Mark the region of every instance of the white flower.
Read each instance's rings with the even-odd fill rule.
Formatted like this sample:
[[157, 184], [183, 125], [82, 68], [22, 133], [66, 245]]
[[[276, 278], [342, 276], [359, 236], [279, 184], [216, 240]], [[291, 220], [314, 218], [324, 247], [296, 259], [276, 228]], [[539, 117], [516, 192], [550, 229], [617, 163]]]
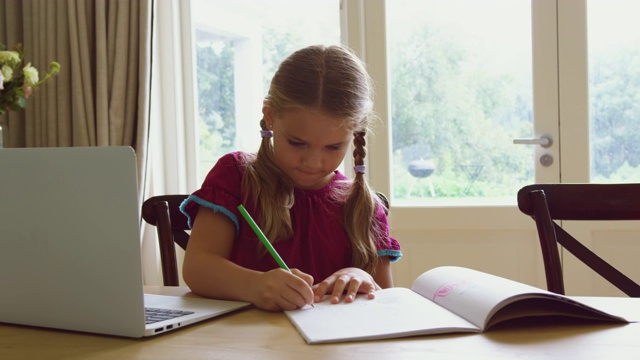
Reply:
[[13, 74], [13, 68], [12, 68], [8, 65], [3, 65], [0, 69], [0, 74], [2, 77], [2, 82], [8, 82], [12, 80]]
[[[38, 70], [29, 63], [25, 66], [22, 66], [24, 55], [21, 44], [16, 44], [13, 51], [0, 51], [0, 115], [12, 111], [19, 111], [25, 108], [27, 104], [27, 100], [40, 84], [44, 83], [51, 77], [56, 75], [60, 70], [60, 64], [54, 61], [49, 64], [49, 71], [44, 73], [43, 79], [40, 79]], [[0, 49], [5, 49], [5, 45], [0, 43]]]
[[0, 51], [0, 64], [5, 65], [16, 66], [19, 62], [20, 64], [20, 54], [16, 51]]
[[32, 66], [31, 67], [31, 63], [29, 63], [23, 68], [23, 72], [25, 83], [26, 85], [31, 86], [36, 85], [39, 81], [39, 74], [37, 69]]

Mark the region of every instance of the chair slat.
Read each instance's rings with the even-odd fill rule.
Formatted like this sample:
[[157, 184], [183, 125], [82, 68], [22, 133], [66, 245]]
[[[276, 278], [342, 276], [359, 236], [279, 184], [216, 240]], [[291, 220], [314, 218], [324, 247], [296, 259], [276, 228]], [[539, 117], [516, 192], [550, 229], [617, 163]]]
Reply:
[[175, 244], [178, 244], [182, 249], [186, 249], [189, 238], [189, 228], [187, 218], [180, 212], [179, 207], [188, 195], [181, 194], [179, 195], [164, 195], [152, 197], [144, 201], [142, 208], [142, 216], [145, 221], [150, 224], [156, 226], [158, 237], [160, 252], [163, 281], [164, 286], [179, 286], [179, 275], [175, 250]]

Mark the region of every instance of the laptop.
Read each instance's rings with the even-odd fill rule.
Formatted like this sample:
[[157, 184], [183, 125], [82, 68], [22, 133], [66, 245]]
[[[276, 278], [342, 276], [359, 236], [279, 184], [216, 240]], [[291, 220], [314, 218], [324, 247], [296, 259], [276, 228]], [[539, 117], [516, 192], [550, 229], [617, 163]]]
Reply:
[[[54, 148], [0, 149], [0, 322], [137, 338], [159, 334], [239, 309], [250, 304], [243, 302], [215, 300], [195, 297], [163, 296], [144, 294], [141, 256], [140, 209], [138, 202], [136, 160], [134, 150], [129, 147], [72, 147]], [[145, 308], [155, 312], [145, 316]]]

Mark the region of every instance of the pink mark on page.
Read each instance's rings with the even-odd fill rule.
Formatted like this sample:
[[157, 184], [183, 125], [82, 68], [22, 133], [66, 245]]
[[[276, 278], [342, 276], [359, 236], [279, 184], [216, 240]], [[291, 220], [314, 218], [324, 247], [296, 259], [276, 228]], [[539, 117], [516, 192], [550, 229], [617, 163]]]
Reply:
[[465, 283], [465, 281], [459, 281], [461, 282], [453, 283], [446, 283], [442, 285], [437, 289], [432, 298], [433, 302], [434, 301], [438, 298], [444, 298], [448, 296], [452, 291]]

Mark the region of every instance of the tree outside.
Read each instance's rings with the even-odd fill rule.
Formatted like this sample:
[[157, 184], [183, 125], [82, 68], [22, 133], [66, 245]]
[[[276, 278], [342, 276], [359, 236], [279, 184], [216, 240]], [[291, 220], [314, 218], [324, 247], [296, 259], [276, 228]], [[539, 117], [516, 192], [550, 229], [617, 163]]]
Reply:
[[[533, 182], [534, 170], [532, 151], [527, 147], [513, 145], [512, 140], [532, 134], [532, 87], [530, 70], [518, 77], [491, 64], [495, 59], [478, 57], [456, 36], [429, 25], [416, 26], [411, 34], [390, 35], [394, 51], [390, 52], [391, 116], [393, 163], [393, 199], [430, 198], [434, 195], [438, 198], [500, 197], [512, 196], [525, 184]], [[640, 174], [640, 153], [637, 142], [640, 132], [637, 119], [640, 115], [640, 51], [625, 49], [618, 54], [609, 53], [591, 57], [590, 91], [592, 95], [591, 132], [599, 134], [592, 144], [592, 170], [594, 181], [606, 182], [635, 180]], [[211, 37], [210, 42], [200, 42], [197, 49], [199, 114], [201, 123], [200, 146], [206, 170], [221, 155], [235, 149], [236, 125], [234, 110], [234, 42], [222, 37]], [[263, 36], [264, 94], [279, 61], [301, 46], [300, 31], [283, 29], [275, 27], [265, 29]], [[410, 174], [409, 165], [417, 160], [427, 160], [433, 168], [426, 181]]]

